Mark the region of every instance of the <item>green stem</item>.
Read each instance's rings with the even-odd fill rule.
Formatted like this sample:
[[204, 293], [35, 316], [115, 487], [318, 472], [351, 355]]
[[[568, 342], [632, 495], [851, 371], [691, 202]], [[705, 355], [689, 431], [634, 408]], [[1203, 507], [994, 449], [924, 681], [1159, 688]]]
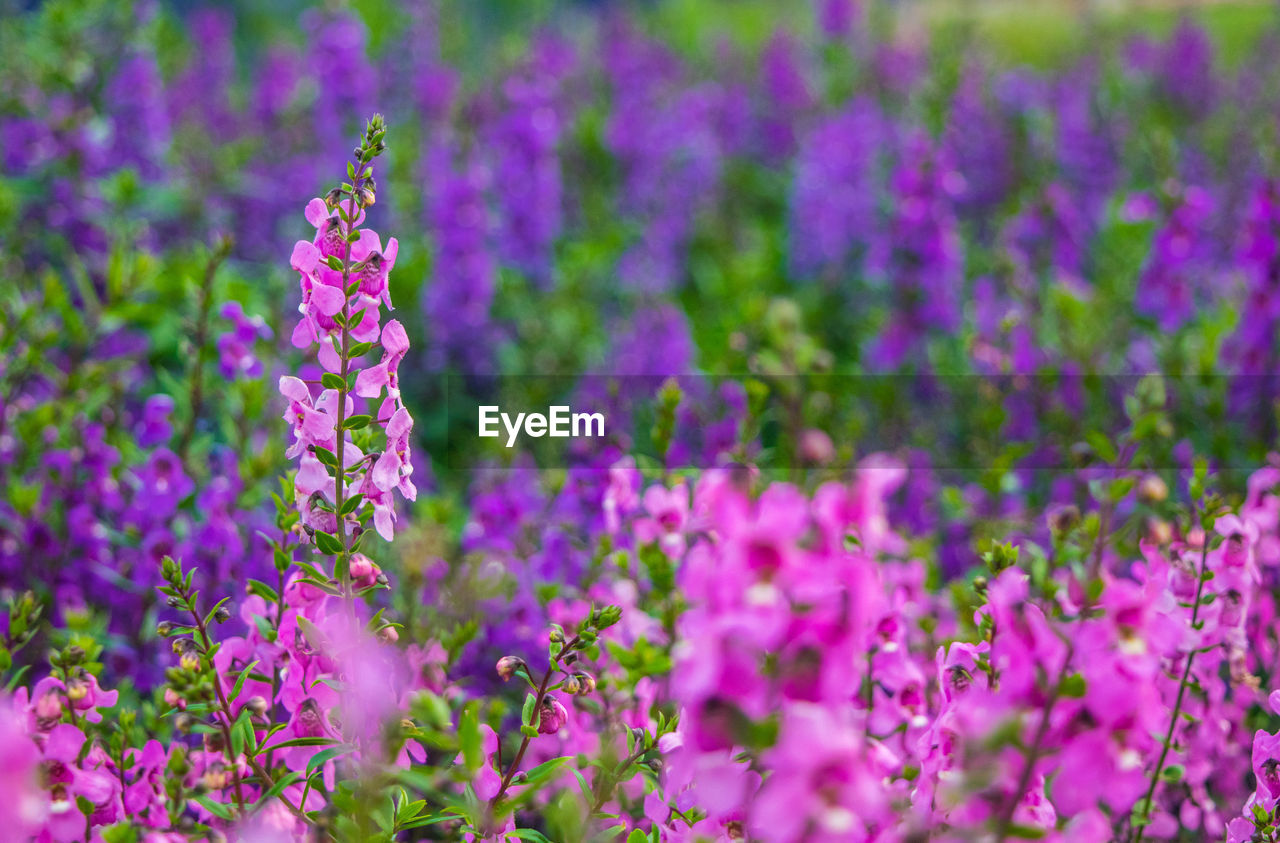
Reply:
[[[1162, 750], [1143, 801], [1143, 807], [1139, 817], [1144, 820], [1148, 818], [1151, 809], [1155, 791], [1168, 756], [1197, 650], [1193, 648], [1188, 652], [1186, 662], [1180, 682], [1169, 724], [1163, 743]], [[1199, 567], [1196, 593], [1191, 622], [1192, 628], [1196, 628], [1205, 578], [1205, 572], [1210, 539], [1208, 531], [1203, 528], [1204, 520], [1202, 515], [1201, 520], [1203, 536], [1202, 554]], [[1134, 838], [1135, 843], [1141, 843], [1144, 835], [1146, 826], [1145, 822], [1138, 825]]]
[[344, 428], [350, 366], [350, 332], [348, 328], [350, 316], [349, 299], [347, 295], [347, 287], [351, 273], [351, 237], [355, 230], [357, 190], [367, 164], [366, 158], [367, 152], [362, 151], [357, 169], [351, 183], [352, 188], [347, 205], [347, 218], [345, 222], [342, 285], [344, 300], [342, 311], [341, 338], [341, 372], [342, 385], [338, 390], [336, 435], [335, 516], [338, 539], [342, 546], [338, 569], [341, 590], [349, 611], [350, 618], [354, 626], [355, 614], [349, 569], [350, 559], [350, 549], [347, 542], [346, 527], [342, 510], [345, 500], [345, 433]]

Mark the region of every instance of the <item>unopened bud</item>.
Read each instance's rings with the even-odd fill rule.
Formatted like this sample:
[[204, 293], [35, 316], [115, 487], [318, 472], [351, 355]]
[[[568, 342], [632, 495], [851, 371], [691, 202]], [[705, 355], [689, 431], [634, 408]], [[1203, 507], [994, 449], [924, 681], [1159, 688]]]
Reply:
[[1056, 534], [1061, 534], [1071, 531], [1080, 521], [1081, 516], [1079, 509], [1074, 505], [1065, 505], [1050, 510], [1047, 517], [1048, 526]]
[[159, 636], [167, 638], [172, 632], [173, 626], [169, 621], [162, 621], [157, 624], [156, 631]]
[[806, 430], [802, 433], [800, 441], [800, 454], [805, 463], [818, 465], [824, 465], [830, 462], [835, 456], [835, 448], [830, 437], [826, 432], [816, 428]]
[[1168, 487], [1164, 480], [1158, 475], [1152, 474], [1143, 478], [1138, 490], [1140, 499], [1145, 503], [1149, 504], [1160, 503], [1168, 498]]
[[1173, 529], [1171, 524], [1167, 520], [1153, 518], [1147, 521], [1147, 532], [1150, 541], [1157, 545], [1164, 545], [1172, 541], [1173, 535]]
[[230, 612], [226, 605], [222, 605], [217, 608], [214, 614], [214, 618], [219, 624], [226, 623], [230, 618]]
[[89, 685], [81, 679], [77, 678], [72, 678], [67, 681], [66, 686], [66, 695], [69, 700], [74, 703], [84, 699], [89, 693]]
[[527, 663], [522, 659], [515, 656], [504, 656], [498, 660], [496, 667], [497, 673], [504, 681], [508, 681], [522, 669], [527, 671]]

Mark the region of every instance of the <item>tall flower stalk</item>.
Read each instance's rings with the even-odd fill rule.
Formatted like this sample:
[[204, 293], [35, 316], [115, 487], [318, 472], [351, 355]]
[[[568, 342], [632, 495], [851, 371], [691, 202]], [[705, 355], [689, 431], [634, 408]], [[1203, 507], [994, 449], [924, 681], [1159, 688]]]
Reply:
[[[293, 424], [294, 440], [287, 454], [300, 459], [294, 489], [304, 531], [321, 553], [336, 557], [331, 575], [306, 565], [307, 581], [350, 602], [364, 578], [355, 568], [367, 568], [359, 551], [370, 521], [381, 537], [390, 541], [394, 533], [393, 489], [410, 500], [415, 500], [409, 442], [413, 422], [399, 395], [398, 366], [409, 348], [402, 323], [392, 319], [381, 325], [381, 307], [392, 308], [387, 279], [396, 259], [399, 243], [392, 237], [384, 250], [378, 233], [360, 227], [377, 194], [372, 162], [385, 148], [386, 125], [380, 114], [371, 118], [347, 168], [348, 181], [307, 205], [306, 217], [317, 230], [314, 240], [296, 242], [290, 265], [299, 272], [302, 297], [299, 320], [291, 339], [299, 349], [319, 344], [318, 359], [325, 371], [317, 384], [286, 375], [280, 379], [280, 392], [291, 401], [285, 419]], [[382, 350], [379, 363], [364, 365], [376, 349]], [[318, 395], [311, 395], [314, 385], [322, 387]]]

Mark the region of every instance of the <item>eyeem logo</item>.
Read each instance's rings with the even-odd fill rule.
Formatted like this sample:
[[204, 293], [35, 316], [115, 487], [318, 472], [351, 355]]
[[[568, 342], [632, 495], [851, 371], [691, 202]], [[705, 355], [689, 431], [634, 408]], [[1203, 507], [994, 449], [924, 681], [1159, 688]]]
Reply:
[[601, 413], [573, 413], [568, 406], [550, 406], [547, 415], [540, 413], [519, 413], [513, 418], [495, 405], [483, 405], [478, 408], [478, 436], [485, 438], [495, 438], [501, 435], [500, 424], [507, 434], [506, 447], [512, 448], [521, 433], [533, 438], [548, 436], [554, 438], [592, 438], [605, 436], [605, 416]]

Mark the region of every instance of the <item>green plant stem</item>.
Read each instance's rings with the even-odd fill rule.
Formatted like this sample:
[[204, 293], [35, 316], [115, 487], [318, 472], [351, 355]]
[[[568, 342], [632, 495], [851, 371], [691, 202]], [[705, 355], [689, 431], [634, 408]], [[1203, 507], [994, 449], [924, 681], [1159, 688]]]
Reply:
[[1043, 709], [1038, 727], [1031, 746], [1028, 748], [1018, 782], [1001, 814], [996, 833], [996, 843], [1003, 843], [1010, 833], [1017, 807], [1029, 787], [1038, 760], [1050, 727], [1052, 712], [1062, 693], [1062, 685], [1061, 676], [1065, 676], [1074, 654], [1072, 645], [1068, 643], [1061, 675]]
[[195, 431], [196, 425], [203, 411], [204, 395], [204, 371], [207, 355], [208, 333], [214, 281], [218, 269], [230, 252], [230, 241], [224, 241], [216, 246], [207, 263], [201, 287], [193, 343], [195, 352], [191, 359], [192, 370], [190, 374], [191, 385], [189, 414], [178, 445], [178, 457], [185, 462]]
[[[490, 801], [490, 806], [496, 806], [508, 789], [519, 767], [521, 761], [531, 741], [529, 735], [523, 735], [521, 743], [509, 767], [504, 775], [498, 792]], [[559, 656], [552, 658], [538, 688], [535, 698], [533, 720], [530, 725], [536, 726], [540, 718], [541, 707], [545, 699], [552, 674], [557, 669], [559, 662]], [[577, 636], [565, 645], [561, 652], [570, 652], [579, 641]]]
[[[1143, 806], [1140, 817], [1145, 820], [1149, 815], [1159, 780], [1169, 753], [1197, 650], [1193, 648], [1188, 652], [1186, 662], [1180, 682], [1169, 724], [1163, 743], [1162, 749], [1149, 786], [1143, 800]], [[1203, 545], [1198, 574], [1196, 593], [1191, 622], [1192, 628], [1196, 627], [1202, 597], [1210, 538], [1208, 531], [1203, 529], [1204, 520], [1202, 515]], [[1145, 832], [1145, 822], [1138, 825], [1134, 835], [1134, 843], [1141, 843]]]
[[336, 437], [335, 503], [334, 508], [338, 539], [342, 546], [339, 569], [340, 587], [349, 612], [350, 618], [354, 625], [355, 613], [349, 568], [350, 562], [350, 550], [347, 543], [346, 527], [342, 511], [345, 500], [345, 433], [344, 429], [350, 360], [349, 301], [347, 290], [351, 272], [351, 236], [355, 229], [356, 198], [358, 183], [366, 168], [365, 152], [361, 152], [359, 166], [351, 184], [352, 188], [347, 206], [347, 218], [344, 230], [344, 245], [342, 287], [344, 298], [341, 329], [341, 372], [342, 385], [338, 391]]
[[[221, 716], [219, 721], [224, 741], [224, 751], [231, 765], [235, 784], [237, 802], [241, 816], [245, 813], [241, 782], [236, 761], [232, 756], [230, 727], [233, 722], [231, 715], [231, 707], [223, 689], [220, 679], [215, 673], [212, 680]], [[188, 600], [188, 606], [200, 636], [202, 648], [206, 654], [212, 640], [204, 620], [194, 605], [194, 601], [184, 590], [183, 597]], [[251, 753], [245, 753], [243, 758], [269, 791], [274, 785], [273, 777], [258, 763]], [[299, 819], [305, 822], [310, 822], [301, 809], [296, 806], [281, 792], [276, 797]]]

